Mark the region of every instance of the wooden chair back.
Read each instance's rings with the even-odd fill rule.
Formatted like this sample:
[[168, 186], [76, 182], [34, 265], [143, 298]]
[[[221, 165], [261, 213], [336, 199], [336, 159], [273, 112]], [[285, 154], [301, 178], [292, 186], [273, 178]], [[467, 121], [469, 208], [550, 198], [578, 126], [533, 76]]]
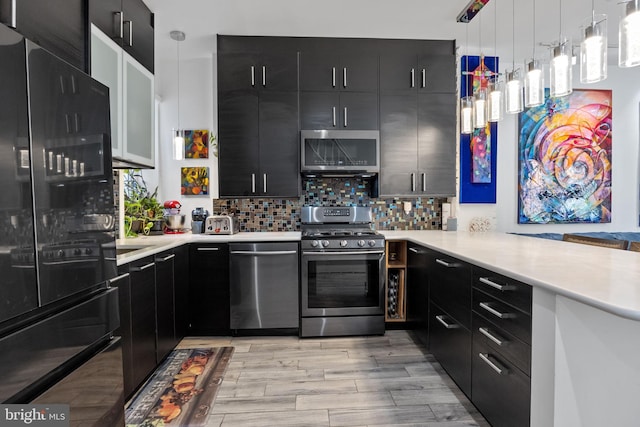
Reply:
[[606, 247], [614, 249], [619, 249], [626, 250], [629, 244], [628, 240], [608, 239], [600, 238], [570, 234], [563, 234], [562, 240], [569, 242], [578, 243], [596, 246]]

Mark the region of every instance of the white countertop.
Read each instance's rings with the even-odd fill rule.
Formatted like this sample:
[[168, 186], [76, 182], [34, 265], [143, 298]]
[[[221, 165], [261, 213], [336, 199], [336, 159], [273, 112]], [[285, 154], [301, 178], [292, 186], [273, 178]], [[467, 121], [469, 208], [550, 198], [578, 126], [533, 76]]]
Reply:
[[428, 231], [380, 231], [388, 239], [407, 240], [428, 247], [532, 285], [541, 287], [619, 316], [640, 321], [640, 253], [539, 238], [500, 233], [483, 233]]

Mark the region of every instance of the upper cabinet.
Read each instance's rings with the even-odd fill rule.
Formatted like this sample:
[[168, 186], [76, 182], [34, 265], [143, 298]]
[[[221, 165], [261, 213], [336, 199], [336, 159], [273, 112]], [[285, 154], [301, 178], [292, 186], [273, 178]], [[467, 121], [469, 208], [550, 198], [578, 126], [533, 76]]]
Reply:
[[142, 0], [88, 0], [88, 7], [89, 21], [120, 46], [130, 55], [152, 73], [154, 72], [154, 16]]
[[81, 70], [86, 71], [85, 40], [84, 0], [0, 0], [0, 22], [15, 29], [23, 35]]

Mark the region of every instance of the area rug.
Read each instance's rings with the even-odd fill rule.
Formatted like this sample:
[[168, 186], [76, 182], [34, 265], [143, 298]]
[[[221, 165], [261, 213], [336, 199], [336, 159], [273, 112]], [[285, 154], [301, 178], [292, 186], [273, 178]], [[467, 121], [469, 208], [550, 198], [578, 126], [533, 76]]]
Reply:
[[126, 423], [127, 427], [158, 427], [162, 426], [179, 427], [196, 427], [205, 425], [233, 351], [233, 347], [220, 347], [218, 348], [203, 348], [179, 349], [172, 351], [131, 401], [125, 412]]

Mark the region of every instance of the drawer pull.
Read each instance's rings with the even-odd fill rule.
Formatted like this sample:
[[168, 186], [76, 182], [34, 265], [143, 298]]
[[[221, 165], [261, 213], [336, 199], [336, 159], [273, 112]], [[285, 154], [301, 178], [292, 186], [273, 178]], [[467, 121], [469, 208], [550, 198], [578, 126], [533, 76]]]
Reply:
[[175, 254], [171, 254], [161, 258], [158, 257], [154, 260], [157, 262], [165, 262], [170, 260], [174, 258], [175, 258]]
[[109, 280], [109, 285], [111, 285], [130, 276], [130, 273], [124, 273]]
[[435, 318], [447, 329], [455, 329], [459, 327], [457, 324], [450, 324], [446, 322], [443, 318], [445, 316], [441, 315], [435, 316]]
[[137, 272], [145, 270], [154, 266], [155, 264], [156, 263], [152, 262], [145, 265], [137, 267], [132, 267], [131, 270], [133, 272]]
[[217, 247], [200, 247], [196, 249], [199, 251], [218, 251], [221, 249]]
[[409, 250], [410, 251], [417, 254], [420, 253], [417, 249], [413, 248], [410, 247]]
[[491, 333], [490, 333], [488, 329], [483, 327], [481, 327], [477, 330], [482, 334], [498, 345], [501, 346], [505, 345], [508, 342], [505, 340], [501, 340]]
[[480, 302], [479, 305], [480, 307], [497, 317], [501, 319], [506, 319], [515, 317], [515, 314], [511, 313], [503, 313], [493, 308], [486, 302]]
[[480, 282], [490, 286], [496, 289], [502, 291], [506, 291], [511, 290], [514, 288], [512, 286], [506, 285], [502, 285], [494, 282], [489, 279], [484, 277], [480, 277], [479, 280]]
[[500, 375], [508, 374], [508, 370], [504, 367], [500, 366], [497, 362], [492, 362], [489, 358], [489, 354], [487, 354], [479, 353], [479, 357], [486, 363], [496, 372]]
[[456, 266], [452, 263], [450, 263], [441, 259], [436, 258], [436, 263], [437, 263], [444, 266], [448, 268], [454, 267]]

